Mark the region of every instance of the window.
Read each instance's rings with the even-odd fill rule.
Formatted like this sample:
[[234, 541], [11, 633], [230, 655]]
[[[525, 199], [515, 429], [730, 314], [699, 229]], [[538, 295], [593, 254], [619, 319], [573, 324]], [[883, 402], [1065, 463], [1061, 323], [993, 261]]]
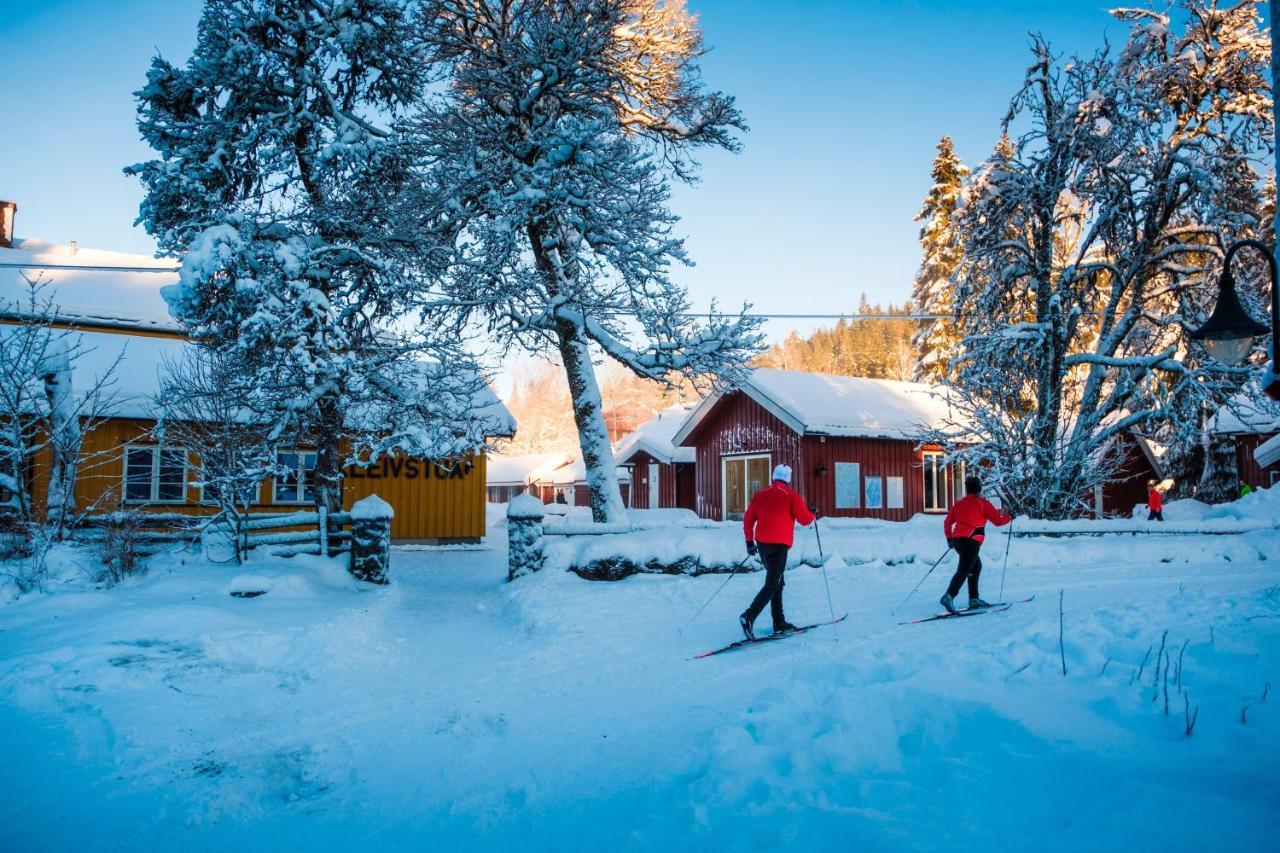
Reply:
[[860, 463], [852, 463], [834, 462], [836, 495], [835, 503], [836, 509], [856, 509], [861, 507], [861, 492]]
[[309, 503], [315, 500], [315, 472], [317, 457], [316, 452], [292, 451], [278, 452], [276, 457], [278, 472], [274, 480], [273, 499], [274, 503]]
[[751, 499], [756, 493], [768, 485], [771, 472], [771, 458], [769, 454], [722, 458], [722, 483], [724, 515], [725, 519], [738, 519], [742, 518]]
[[186, 451], [182, 449], [132, 445], [125, 448], [125, 473], [124, 496], [126, 503], [186, 503]]
[[904, 483], [902, 477], [886, 477], [885, 483], [886, 499], [886, 507], [889, 509], [902, 509], [904, 506]]
[[865, 480], [866, 504], [866, 509], [881, 509], [883, 506], [883, 481], [881, 477], [877, 476], [868, 476]]
[[927, 450], [923, 455], [923, 476], [924, 508], [926, 512], [940, 512], [948, 509], [952, 496], [963, 496], [966, 465], [962, 462], [949, 466], [944, 463], [944, 453]]

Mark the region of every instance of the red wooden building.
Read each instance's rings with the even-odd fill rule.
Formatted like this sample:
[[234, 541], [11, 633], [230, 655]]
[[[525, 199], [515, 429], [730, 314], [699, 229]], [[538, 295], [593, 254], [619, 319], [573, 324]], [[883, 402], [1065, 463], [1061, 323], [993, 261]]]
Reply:
[[858, 517], [905, 520], [920, 512], [944, 512], [963, 492], [963, 466], [944, 466], [940, 449], [920, 445], [921, 436], [948, 420], [948, 406], [932, 387], [913, 383], [757, 368], [740, 388], [703, 399], [673, 438], [673, 445], [694, 448], [696, 461], [695, 509], [701, 516], [721, 520], [741, 517], [752, 495], [768, 483], [773, 466], [783, 462], [793, 467], [793, 486], [825, 516]]
[[672, 440], [697, 404], [679, 404], [659, 413], [635, 430], [622, 438], [615, 450], [616, 463], [630, 469], [633, 488], [632, 507], [640, 509], [673, 508], [696, 509], [695, 451], [693, 447], [676, 446]]
[[1280, 404], [1273, 402], [1254, 386], [1232, 398], [1215, 416], [1210, 424], [1210, 431], [1215, 435], [1231, 437], [1235, 444], [1239, 478], [1253, 488], [1267, 488], [1280, 482], [1280, 462], [1274, 460], [1271, 454], [1262, 453], [1263, 461], [1272, 458], [1270, 464], [1262, 464], [1255, 453], [1260, 447], [1280, 434]]

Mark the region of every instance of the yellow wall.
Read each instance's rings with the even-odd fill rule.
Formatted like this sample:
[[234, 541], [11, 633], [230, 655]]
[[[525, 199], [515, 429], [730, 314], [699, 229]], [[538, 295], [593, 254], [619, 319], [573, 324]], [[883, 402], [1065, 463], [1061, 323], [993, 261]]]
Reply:
[[392, 539], [481, 538], [485, 533], [486, 461], [484, 455], [473, 455], [448, 469], [422, 460], [403, 457], [385, 458], [369, 469], [349, 467], [344, 478], [344, 507], [348, 508], [357, 500], [374, 493], [393, 506], [395, 513], [392, 524]]
[[[485, 533], [485, 458], [482, 454], [469, 457], [455, 469], [456, 474], [420, 459], [385, 459], [368, 471], [349, 467], [344, 478], [343, 506], [347, 509], [358, 499], [376, 493], [396, 510], [391, 532], [394, 539], [478, 539]], [[123, 495], [124, 468], [123, 447], [130, 443], [154, 443], [149, 437], [152, 421], [112, 419], [97, 423], [84, 437], [81, 466], [76, 483], [76, 506], [78, 511], [109, 512], [124, 508]], [[199, 504], [200, 489], [194, 485], [195, 473], [189, 470], [185, 504], [128, 505], [141, 511], [193, 514], [212, 514], [214, 507]], [[35, 507], [43, 507], [48, 487], [49, 454], [46, 449], [33, 459], [33, 499]], [[261, 483], [257, 500], [250, 512], [277, 512], [311, 508], [302, 504], [272, 504], [272, 480]]]

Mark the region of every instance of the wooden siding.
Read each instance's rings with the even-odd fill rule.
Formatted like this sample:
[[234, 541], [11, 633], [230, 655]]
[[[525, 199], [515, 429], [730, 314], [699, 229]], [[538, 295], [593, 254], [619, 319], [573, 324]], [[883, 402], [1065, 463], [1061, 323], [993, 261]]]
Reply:
[[[923, 450], [915, 450], [915, 442], [903, 440], [832, 437], [811, 436], [803, 439], [804, 463], [809, 487], [801, 493], [825, 516], [881, 519], [902, 521], [924, 511]], [[859, 463], [860, 482], [859, 486], [861, 507], [836, 509], [835, 464], [839, 463]], [[865, 484], [868, 477], [880, 477], [884, 497], [881, 504], [888, 504], [887, 477], [900, 477], [903, 481], [903, 507], [899, 509], [867, 509]]]
[[1125, 438], [1122, 450], [1122, 461], [1117, 472], [1118, 480], [1102, 486], [1102, 513], [1104, 517], [1130, 517], [1136, 505], [1146, 505], [1148, 497], [1148, 482], [1153, 479], [1160, 480], [1159, 475], [1142, 449], [1134, 438]]
[[[433, 464], [422, 460], [384, 460], [372, 473], [347, 470], [344, 480], [343, 505], [345, 509], [364, 496], [375, 492], [395, 508], [392, 530], [394, 540], [477, 539], [485, 534], [485, 457], [479, 455], [468, 458], [462, 476], [441, 476]], [[81, 464], [76, 483], [76, 508], [82, 512], [109, 512], [127, 508], [141, 511], [207, 515], [216, 511], [214, 507], [200, 503], [200, 490], [195, 484], [195, 471], [188, 467], [186, 498], [184, 503], [125, 504], [123, 500], [124, 446], [133, 443], [155, 445], [150, 435], [153, 423], [145, 420], [111, 419], [97, 423], [84, 437]], [[32, 488], [34, 506], [43, 507], [48, 487], [49, 455], [47, 450], [35, 455]], [[267, 478], [259, 487], [256, 501], [249, 512], [278, 512], [307, 507], [294, 503], [273, 503], [272, 495], [273, 480]]]
[[[681, 498], [685, 498], [683, 508], [696, 509], [695, 495], [696, 485], [691, 478], [691, 474], [695, 467], [692, 463], [661, 463], [654, 457], [643, 451], [638, 451], [625, 461], [632, 468], [632, 483], [634, 490], [632, 506], [637, 509], [668, 508], [682, 507]], [[658, 507], [649, 507], [649, 468], [651, 464], [659, 464], [659, 498]], [[682, 471], [687, 481], [685, 490], [688, 494], [682, 494], [678, 481]]]
[[721, 489], [721, 461], [723, 457], [759, 453], [770, 453], [772, 466], [784, 461], [793, 466], [794, 472], [793, 484], [803, 495], [808, 484], [801, 458], [801, 440], [796, 433], [741, 392], [725, 394], [690, 437], [696, 448], [696, 512], [703, 517], [723, 521], [723, 507]]
[[362, 498], [374, 493], [393, 506], [392, 539], [401, 540], [478, 539], [485, 533], [485, 505], [486, 461], [484, 455], [472, 455], [452, 465], [439, 465], [423, 460], [398, 456], [384, 459], [369, 469], [348, 468], [344, 475], [343, 504], [347, 509]]
[[1280, 482], [1280, 464], [1274, 464], [1265, 468], [1260, 467], [1254, 457], [1254, 452], [1258, 446], [1273, 437], [1276, 433], [1266, 434], [1241, 434], [1235, 436], [1238, 470], [1240, 479], [1247, 483], [1254, 489], [1270, 487], [1273, 482]]

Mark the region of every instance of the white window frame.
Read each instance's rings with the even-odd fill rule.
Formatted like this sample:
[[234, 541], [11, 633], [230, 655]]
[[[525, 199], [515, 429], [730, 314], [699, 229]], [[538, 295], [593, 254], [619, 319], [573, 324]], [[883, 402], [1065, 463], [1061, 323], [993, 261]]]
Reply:
[[[937, 464], [936, 460], [944, 458], [946, 454], [941, 451], [922, 451], [921, 463], [922, 511], [931, 514], [939, 514], [947, 512], [954, 502], [954, 491], [953, 484], [954, 476], [953, 465], [945, 463]], [[934, 497], [938, 497], [938, 485], [941, 481], [941, 504], [931, 509], [928, 505], [928, 494], [926, 477], [926, 471], [931, 463], [934, 465]], [[964, 476], [963, 461], [960, 461], [961, 475]]]
[[[730, 520], [728, 508], [727, 479], [727, 463], [742, 461], [744, 465], [744, 482], [745, 484], [746, 466], [751, 459], [764, 458], [767, 462], [767, 469], [772, 473], [772, 452], [764, 452], [746, 453], [725, 455], [721, 455], [721, 500], [722, 520]], [[746, 496], [744, 503], [744, 510], [750, 504], [751, 496]]]
[[[189, 503], [188, 494], [190, 486], [190, 455], [188, 449], [136, 442], [124, 445], [122, 456], [122, 503], [135, 506], [158, 505], [181, 506]], [[162, 500], [158, 497], [160, 485], [159, 479], [161, 451], [168, 451], [182, 454], [182, 498], [174, 500]], [[129, 479], [129, 455], [133, 450], [147, 450], [151, 456], [151, 473], [149, 495], [147, 499], [130, 498], [128, 493]]]
[[276, 465], [278, 471], [280, 464], [280, 456], [287, 454], [293, 454], [298, 457], [297, 478], [295, 486], [296, 499], [282, 499], [278, 497], [278, 485], [280, 478], [278, 474], [273, 474], [271, 478], [270, 496], [272, 505], [311, 505], [315, 500], [305, 498], [306, 482], [304, 475], [305, 469], [302, 465], [303, 458], [308, 454], [316, 456], [318, 461], [318, 451], [292, 448], [278, 450], [276, 454]]

